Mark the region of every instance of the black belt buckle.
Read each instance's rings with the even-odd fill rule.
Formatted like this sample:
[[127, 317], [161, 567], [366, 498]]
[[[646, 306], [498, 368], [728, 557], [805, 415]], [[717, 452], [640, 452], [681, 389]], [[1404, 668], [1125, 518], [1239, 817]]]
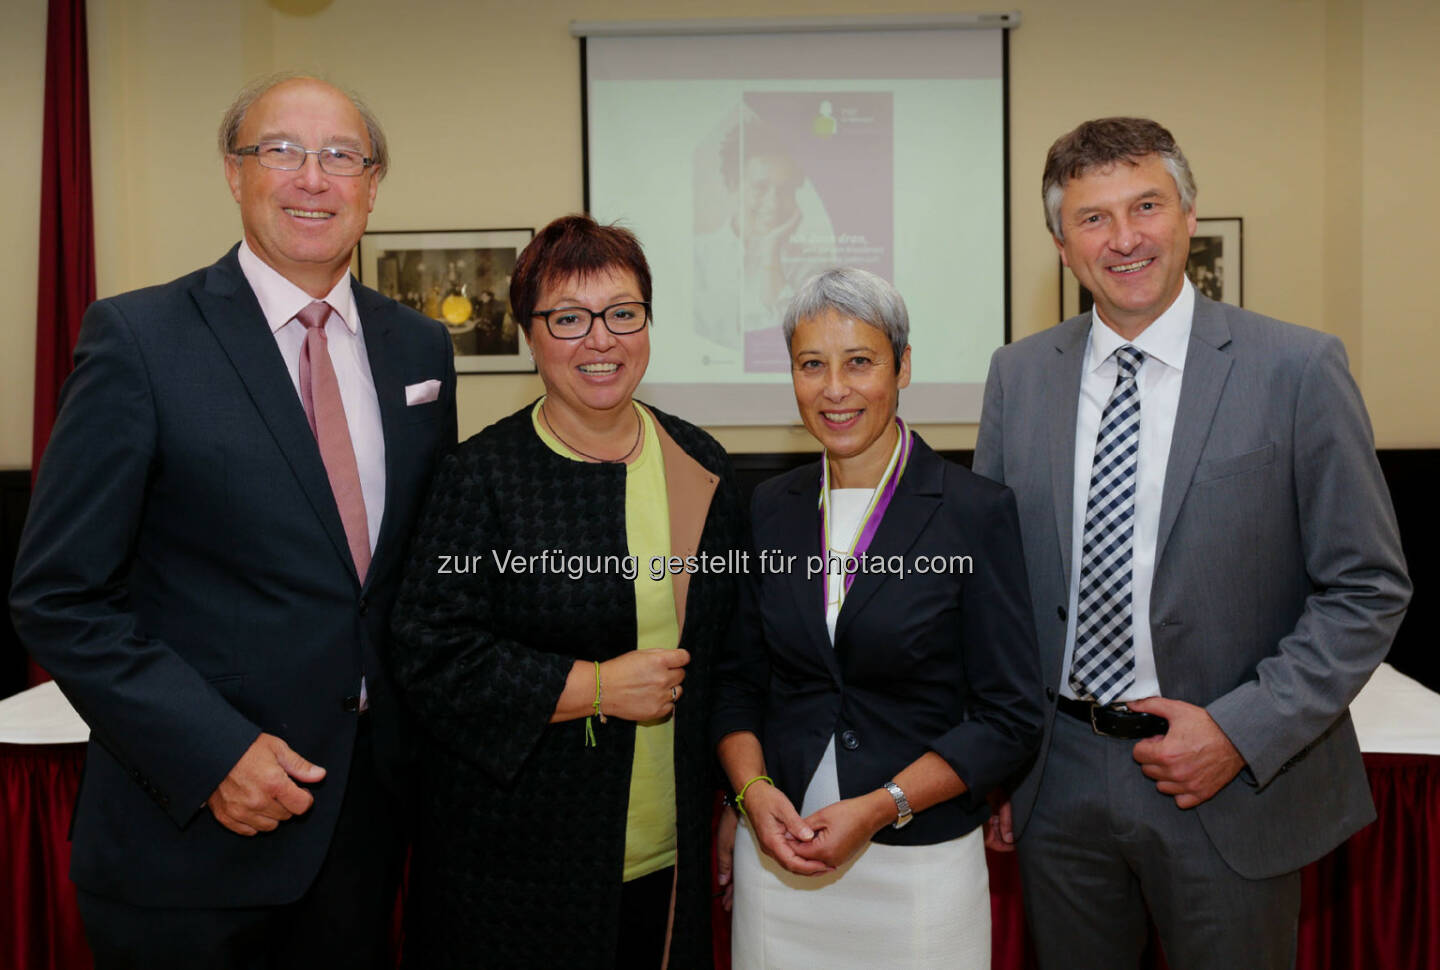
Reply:
[[1168, 720], [1158, 716], [1130, 710], [1124, 702], [1108, 705], [1091, 704], [1089, 713], [1092, 730], [1095, 734], [1113, 738], [1136, 740], [1164, 734], [1168, 731]]

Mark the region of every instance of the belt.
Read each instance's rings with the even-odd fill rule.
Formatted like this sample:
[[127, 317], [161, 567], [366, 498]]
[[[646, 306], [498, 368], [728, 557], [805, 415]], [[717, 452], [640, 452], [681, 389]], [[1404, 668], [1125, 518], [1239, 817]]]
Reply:
[[1075, 700], [1062, 695], [1057, 698], [1058, 710], [1091, 726], [1095, 734], [1118, 739], [1136, 740], [1166, 733], [1168, 729], [1168, 720], [1158, 716], [1130, 710], [1122, 703], [1099, 705], [1092, 702]]

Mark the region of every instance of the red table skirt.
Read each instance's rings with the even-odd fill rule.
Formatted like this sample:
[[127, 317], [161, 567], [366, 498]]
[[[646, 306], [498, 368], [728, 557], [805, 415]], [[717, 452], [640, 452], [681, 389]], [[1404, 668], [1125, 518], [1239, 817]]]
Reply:
[[1354, 968], [1385, 968], [1422, 970], [1440, 968], [1440, 758], [1422, 755], [1366, 754], [1364, 758], [1377, 811], [1377, 822], [1359, 832], [1330, 855], [1302, 871], [1302, 899], [1297, 966], [1306, 970], [1350, 970]]
[[[1422, 755], [1366, 754], [1364, 758], [1377, 811], [1377, 820], [1327, 856], [1302, 870], [1302, 904], [1298, 932], [1297, 968], [1305, 970], [1440, 970], [1440, 757]], [[1020, 874], [1013, 854], [988, 853], [992, 898], [992, 970], [1027, 970], [1034, 967], [1020, 899]], [[1154, 940], [1149, 966], [1158, 970], [1167, 966]]]
[[[1379, 819], [1328, 856], [1304, 870], [1298, 963], [1300, 970], [1413, 970], [1440, 967], [1440, 758], [1420, 755], [1366, 754], [1365, 760]], [[67, 877], [69, 858], [68, 827], [83, 762], [84, 745], [0, 745], [0, 870], [10, 891], [0, 894], [0, 970], [87, 970], [93, 965], [84, 943], [73, 888]], [[1033, 967], [1020, 899], [1020, 877], [1012, 854], [989, 854], [992, 903], [993, 969], [1022, 970]], [[717, 908], [717, 967], [728, 968], [728, 921]], [[1152, 966], [1164, 967], [1163, 956], [1157, 954]]]
[[74, 889], [68, 877], [70, 854], [68, 831], [84, 759], [84, 744], [36, 745], [0, 745], [0, 875], [9, 891], [0, 894], [0, 968], [19, 970], [89, 970], [93, 963], [83, 938]]

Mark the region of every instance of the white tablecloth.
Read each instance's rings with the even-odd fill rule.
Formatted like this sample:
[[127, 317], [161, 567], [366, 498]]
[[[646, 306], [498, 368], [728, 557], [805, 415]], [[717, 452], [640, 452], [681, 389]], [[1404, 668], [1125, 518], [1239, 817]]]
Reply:
[[1370, 753], [1404, 753], [1440, 755], [1440, 695], [1387, 664], [1382, 664], [1352, 704], [1351, 711], [1362, 751]]
[[[1440, 695], [1383, 663], [1353, 703], [1351, 709], [1362, 751], [1366, 752], [1440, 754]], [[52, 681], [0, 701], [0, 743], [37, 744], [82, 742], [88, 739], [89, 729]]]
[[0, 743], [23, 744], [47, 744], [85, 742], [89, 736], [89, 728], [65, 698], [52, 680], [0, 701]]

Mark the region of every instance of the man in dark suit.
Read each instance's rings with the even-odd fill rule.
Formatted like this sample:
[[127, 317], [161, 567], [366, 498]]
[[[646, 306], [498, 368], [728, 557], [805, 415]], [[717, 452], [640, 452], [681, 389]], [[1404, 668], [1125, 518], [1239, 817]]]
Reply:
[[290, 76], [263, 81], [242, 92], [220, 128], [226, 178], [240, 209], [245, 239], [218, 262], [168, 284], [101, 300], [88, 309], [52, 439], [42, 463], [17, 563], [11, 602], [17, 630], [92, 729], [73, 830], [72, 870], [89, 939], [100, 967], [382, 966], [402, 846], [397, 774], [404, 756], [400, 719], [385, 668], [387, 625], [408, 533], [439, 453], [456, 439], [453, 358], [444, 328], [351, 280], [347, 270], [386, 167], [385, 139], [373, 117], [354, 98], [316, 79]]
[[1043, 182], [1048, 224], [1064, 262], [1095, 296], [1094, 310], [996, 352], [988, 379], [973, 468], [1016, 491], [1049, 708], [1040, 756], [990, 824], [991, 847], [1018, 845], [1028, 912], [1042, 968], [1135, 968], [1152, 916], [1172, 967], [1283, 968], [1294, 964], [1301, 869], [1375, 817], [1348, 706], [1389, 648], [1411, 592], [1367, 414], [1338, 339], [1206, 299], [1183, 276], [1195, 223], [1193, 175], [1169, 132], [1151, 120], [1115, 118], [1084, 123], [1051, 146]]

